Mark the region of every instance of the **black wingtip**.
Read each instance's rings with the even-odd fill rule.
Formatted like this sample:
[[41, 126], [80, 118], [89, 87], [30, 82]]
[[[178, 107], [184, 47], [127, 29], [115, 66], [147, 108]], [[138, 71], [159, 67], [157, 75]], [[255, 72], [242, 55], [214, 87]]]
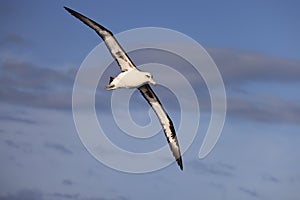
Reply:
[[64, 9], [68, 11], [69, 12], [73, 11], [69, 8], [65, 6], [64, 5]]
[[182, 158], [180, 157], [176, 160], [177, 162], [177, 163], [182, 171], [183, 171], [183, 167]]
[[64, 9], [68, 11], [69, 13], [73, 15], [78, 14], [77, 12], [65, 6], [64, 5]]
[[85, 24], [96, 31], [100, 37], [104, 40], [105, 40], [104, 35], [100, 34], [99, 34], [98, 30], [99, 28], [107, 32], [108, 34], [113, 35], [110, 31], [101, 25], [97, 23], [89, 18], [81, 14], [76, 11], [69, 8], [65, 6], [64, 5], [65, 10], [69, 12], [72, 15], [77, 18]]
[[65, 5], [64, 8], [65, 9], [70, 12], [73, 10], [67, 7]]
[[64, 5], [65, 10], [66, 10], [72, 15], [78, 18], [79, 17], [84, 17], [84, 16], [76, 11], [69, 8], [65, 6]]

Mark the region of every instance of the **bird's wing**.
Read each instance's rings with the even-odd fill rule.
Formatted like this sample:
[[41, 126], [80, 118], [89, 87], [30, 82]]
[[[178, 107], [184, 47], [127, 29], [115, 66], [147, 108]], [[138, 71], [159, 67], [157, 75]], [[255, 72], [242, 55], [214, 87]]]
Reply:
[[117, 41], [111, 32], [101, 25], [90, 19], [71, 9], [66, 7], [64, 7], [67, 11], [80, 20], [88, 26], [96, 31], [96, 32], [104, 41], [109, 50], [113, 57], [117, 62], [123, 72], [132, 69], [136, 68], [135, 67], [133, 63]]
[[143, 96], [147, 101], [155, 112], [164, 130], [165, 135], [169, 144], [171, 150], [181, 170], [183, 170], [183, 167], [181, 155], [179, 146], [174, 127], [172, 122], [168, 115], [165, 111], [160, 102], [158, 98], [155, 94], [154, 92], [149, 85], [150, 84], [146, 84], [138, 88]]

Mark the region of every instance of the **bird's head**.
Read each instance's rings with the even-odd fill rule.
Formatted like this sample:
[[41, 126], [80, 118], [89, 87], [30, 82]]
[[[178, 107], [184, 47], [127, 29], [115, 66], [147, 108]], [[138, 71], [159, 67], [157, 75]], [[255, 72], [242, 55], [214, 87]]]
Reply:
[[157, 83], [153, 80], [153, 76], [148, 72], [145, 72], [144, 74], [147, 81], [153, 84], [154, 85]]

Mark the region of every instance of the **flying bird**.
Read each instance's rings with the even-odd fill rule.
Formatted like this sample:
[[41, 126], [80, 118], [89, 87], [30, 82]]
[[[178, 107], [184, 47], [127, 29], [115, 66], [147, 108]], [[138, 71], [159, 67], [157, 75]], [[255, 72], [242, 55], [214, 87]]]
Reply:
[[80, 20], [85, 24], [96, 31], [97, 34], [102, 38], [105, 43], [111, 54], [118, 64], [121, 70], [121, 72], [118, 76], [114, 77], [110, 77], [109, 85], [105, 86], [106, 90], [112, 90], [120, 88], [137, 88], [150, 105], [156, 114], [164, 131], [166, 137], [170, 148], [181, 170], [183, 170], [182, 158], [181, 156], [180, 149], [173, 124], [170, 118], [164, 109], [158, 98], [148, 83], [156, 84], [152, 76], [149, 72], [143, 72], [136, 68], [136, 67], [110, 31], [101, 25], [77, 12], [69, 8], [64, 7], [68, 12]]

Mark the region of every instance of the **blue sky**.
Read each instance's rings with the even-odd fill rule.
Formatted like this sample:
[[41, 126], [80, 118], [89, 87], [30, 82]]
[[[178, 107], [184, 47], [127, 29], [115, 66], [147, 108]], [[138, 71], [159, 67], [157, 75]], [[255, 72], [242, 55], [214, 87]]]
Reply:
[[[0, 159], [0, 199], [102, 199], [183, 199], [298, 199], [300, 182], [299, 131], [300, 113], [299, 94], [300, 78], [300, 46], [299, 1], [186, 1], [182, 2], [164, 1], [132, 1], [126, 4], [120, 2], [70, 1], [30, 1], [3, 0], [0, 9]], [[80, 12], [109, 28], [112, 32], [117, 33], [139, 27], [162, 27], [177, 30], [191, 37], [205, 47], [216, 63], [223, 77], [227, 93], [228, 107], [227, 116], [222, 136], [211, 154], [201, 161], [197, 157], [209, 116], [207, 95], [201, 81], [194, 83], [202, 89], [197, 95], [204, 111], [198, 134], [190, 149], [184, 155], [184, 171], [180, 172], [175, 164], [156, 172], [138, 175], [119, 172], [106, 167], [91, 156], [80, 141], [76, 131], [71, 112], [71, 101], [72, 87], [76, 73], [82, 61], [92, 49], [102, 41], [96, 34], [65, 11], [62, 6], [67, 6]], [[125, 142], [119, 141], [117, 136], [111, 135], [112, 140], [126, 147], [140, 150], [146, 142], [140, 143], [125, 137]], [[167, 104], [166, 108], [177, 125], [180, 113], [176, 112], [177, 104]], [[133, 102], [141, 104], [140, 108], [132, 111], [133, 118], [140, 118], [140, 110], [148, 107], [137, 96]], [[104, 91], [97, 94], [99, 99], [97, 106], [102, 107], [111, 94]], [[109, 124], [110, 115], [104, 115], [103, 122], [117, 134], [122, 134], [114, 124]], [[163, 89], [156, 87], [156, 91], [162, 102], [168, 101], [171, 93], [163, 93]], [[160, 137], [152, 140], [153, 146], [146, 146], [151, 148], [163, 145], [164, 139]]]

